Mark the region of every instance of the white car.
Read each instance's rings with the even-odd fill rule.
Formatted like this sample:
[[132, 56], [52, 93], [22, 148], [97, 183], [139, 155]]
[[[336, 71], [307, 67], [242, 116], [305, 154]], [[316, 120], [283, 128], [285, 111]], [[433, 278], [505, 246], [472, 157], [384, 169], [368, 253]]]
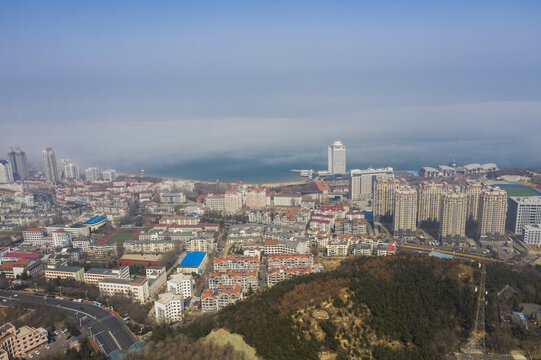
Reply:
[[45, 347], [48, 349], [52, 348], [51, 347], [48, 343]]
[[35, 353], [37, 355], [41, 354], [40, 353], [40, 352], [36, 350]]

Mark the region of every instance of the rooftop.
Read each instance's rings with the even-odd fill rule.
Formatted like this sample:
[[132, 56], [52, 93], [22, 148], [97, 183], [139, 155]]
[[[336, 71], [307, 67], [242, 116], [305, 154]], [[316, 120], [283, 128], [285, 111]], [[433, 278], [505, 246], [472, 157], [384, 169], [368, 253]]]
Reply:
[[188, 252], [182, 261], [179, 266], [182, 267], [199, 267], [200, 265], [203, 261], [207, 253], [203, 252]]

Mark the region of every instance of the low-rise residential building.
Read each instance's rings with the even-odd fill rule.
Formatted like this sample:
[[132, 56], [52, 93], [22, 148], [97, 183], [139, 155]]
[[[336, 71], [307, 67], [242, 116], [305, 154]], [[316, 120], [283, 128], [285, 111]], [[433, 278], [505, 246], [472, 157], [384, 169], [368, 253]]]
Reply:
[[101, 281], [105, 279], [130, 279], [130, 274], [129, 267], [125, 266], [122, 266], [118, 268], [108, 269], [96, 268], [92, 268], [85, 272], [84, 277], [84, 281], [85, 283], [97, 285]]
[[107, 278], [100, 281], [98, 285], [101, 295], [110, 297], [118, 295], [129, 297], [138, 302], [143, 303], [149, 298], [149, 288], [148, 279], [144, 278], [136, 278], [133, 280], [122, 278]]
[[269, 255], [282, 254], [293, 254], [297, 253], [304, 254], [308, 252], [307, 242], [303, 241], [290, 241], [280, 242], [277, 240], [270, 239], [265, 241], [264, 246], [264, 250], [265, 254]]
[[364, 243], [358, 243], [353, 249], [353, 255], [356, 255], [369, 256], [373, 255], [373, 248], [372, 244]]
[[43, 246], [45, 243], [46, 232], [44, 228], [27, 228], [27, 229], [23, 231], [23, 242], [25, 245], [34, 246]]
[[284, 265], [283, 267], [277, 268], [269, 269], [267, 273], [267, 287], [271, 287], [275, 285], [279, 282], [288, 279], [292, 278], [296, 276], [309, 274], [312, 272], [310, 268], [299, 267], [297, 268], [286, 268]]
[[199, 238], [193, 238], [189, 240], [186, 244], [186, 248], [188, 251], [195, 252], [211, 252], [214, 248], [214, 241], [212, 237], [201, 237]]
[[209, 288], [213, 289], [216, 288], [227, 285], [240, 285], [243, 292], [247, 292], [250, 290], [255, 291], [258, 287], [258, 271], [236, 271], [230, 270], [225, 273], [214, 272], [209, 275], [208, 280]]
[[267, 258], [267, 264], [268, 268], [279, 268], [284, 266], [287, 268], [311, 268], [313, 265], [313, 256], [309, 254], [299, 254], [287, 255], [284, 254], [280, 255], [269, 255]]
[[167, 282], [167, 291], [171, 292], [178, 295], [182, 295], [185, 299], [186, 298], [192, 297], [193, 289], [193, 277], [190, 275], [178, 273], [177, 274], [173, 274]]
[[211, 289], [206, 289], [201, 298], [201, 304], [203, 312], [212, 312], [221, 310], [227, 306], [236, 302], [243, 299], [243, 293], [240, 285], [235, 285], [233, 286], [221, 286], [217, 288]]
[[166, 268], [162, 266], [148, 266], [146, 269], [146, 277], [149, 282], [149, 296], [154, 297], [161, 290], [166, 287], [167, 279], [167, 275]]
[[116, 257], [118, 254], [118, 245], [115, 243], [111, 244], [105, 243], [91, 243], [88, 247], [88, 252], [87, 250], [88, 255], [94, 258], [105, 258]]
[[143, 240], [130, 240], [124, 242], [123, 246], [125, 253], [139, 253], [146, 254], [144, 253], [153, 254], [161, 254], [169, 252], [174, 250], [178, 246], [178, 242], [166, 240], [151, 241]]
[[84, 282], [84, 268], [80, 267], [62, 266], [58, 266], [50, 269], [45, 269], [46, 280], [50, 280], [58, 278], [61, 279], [73, 279], [77, 281]]
[[383, 256], [394, 255], [396, 252], [396, 246], [393, 244], [388, 244], [382, 243], [384, 244], [377, 244], [375, 247], [374, 252], [376, 256]]
[[338, 256], [343, 257], [348, 255], [349, 251], [349, 245], [347, 241], [341, 240], [331, 240], [329, 244], [326, 247], [327, 256]]
[[175, 294], [171, 292], [167, 292], [165, 293], [159, 294], [159, 298], [154, 302], [155, 313], [156, 319], [158, 323], [168, 323], [172, 322], [181, 321], [184, 310], [184, 300], [182, 295]]
[[242, 271], [258, 271], [260, 263], [259, 262], [259, 257], [253, 257], [238, 255], [231, 255], [227, 257], [218, 258], [214, 260], [213, 268], [215, 272], [225, 272], [229, 270]]
[[24, 357], [32, 351], [46, 345], [48, 340], [48, 332], [43, 328], [35, 328], [28, 326], [23, 326], [18, 329], [13, 325], [8, 323], [0, 327], [0, 348], [6, 351], [10, 358], [20, 358]]

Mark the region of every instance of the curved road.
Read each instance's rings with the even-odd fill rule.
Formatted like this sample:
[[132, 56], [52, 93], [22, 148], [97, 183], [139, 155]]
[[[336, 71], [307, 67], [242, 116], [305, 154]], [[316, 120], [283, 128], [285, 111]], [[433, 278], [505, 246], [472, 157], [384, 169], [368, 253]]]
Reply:
[[40, 294], [35, 295], [28, 293], [0, 290], [0, 298], [4, 298], [30, 308], [34, 304], [44, 304], [55, 308], [71, 317], [91, 333], [95, 342], [105, 354], [109, 354], [114, 351], [120, 349], [126, 350], [137, 341], [126, 325], [123, 320], [117, 317], [100, 307], [87, 303], [81, 303], [67, 299], [58, 299], [48, 295], [47, 297]]

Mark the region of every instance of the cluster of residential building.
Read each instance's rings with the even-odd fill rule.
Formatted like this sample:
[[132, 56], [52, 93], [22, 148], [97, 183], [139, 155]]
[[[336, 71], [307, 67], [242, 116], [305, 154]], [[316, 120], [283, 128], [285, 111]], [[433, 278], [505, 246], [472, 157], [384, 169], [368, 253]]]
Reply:
[[483, 240], [488, 239], [496, 240], [502, 238], [505, 233], [505, 226], [508, 200], [506, 192], [498, 187], [493, 187], [480, 183], [471, 183], [463, 187], [453, 186], [437, 181], [422, 182], [417, 189], [409, 185], [402, 179], [389, 178], [377, 180], [374, 187], [373, 214], [375, 220], [391, 223], [394, 236], [401, 238], [411, 238], [416, 236], [417, 227], [424, 222], [432, 222], [439, 223], [439, 234], [441, 242], [456, 243], [461, 243], [465, 241], [467, 220], [477, 223], [476, 232], [478, 238]]
[[11, 359], [24, 358], [32, 352], [45, 346], [48, 341], [48, 331], [43, 328], [35, 328], [28, 326], [24, 326], [17, 328], [9, 322], [0, 327], [0, 360], [7, 360]]

